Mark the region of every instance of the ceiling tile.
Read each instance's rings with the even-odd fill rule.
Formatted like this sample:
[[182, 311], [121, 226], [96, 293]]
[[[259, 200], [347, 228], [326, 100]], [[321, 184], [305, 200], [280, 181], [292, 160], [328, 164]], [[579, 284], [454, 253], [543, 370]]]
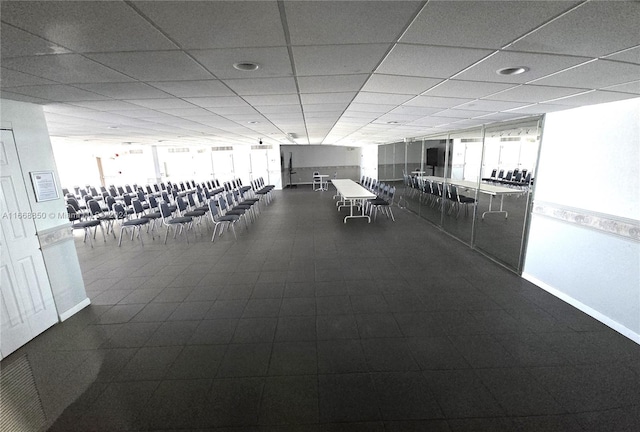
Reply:
[[442, 108], [449, 108], [466, 103], [473, 101], [473, 99], [465, 98], [451, 98], [445, 97], [423, 96], [417, 96], [417, 97], [405, 103], [404, 105], [409, 106], [425, 107]]
[[[3, 59], [12, 57], [25, 56], [33, 56], [37, 55], [54, 54], [69, 53], [70, 51], [58, 45], [46, 40], [9, 25], [2, 24], [0, 34], [0, 52]], [[4, 2], [3, 4], [3, 15], [4, 13]]]
[[482, 100], [477, 100], [461, 105], [457, 106], [456, 109], [465, 110], [474, 110], [491, 112], [508, 110], [528, 105], [528, 103], [524, 102], [496, 101], [492, 100], [488, 100], [480, 99]]
[[362, 45], [342, 45], [320, 46], [296, 46], [292, 47], [296, 73], [301, 76], [324, 75], [341, 75], [350, 74], [371, 73], [376, 66], [381, 60], [389, 48], [388, 44], [364, 44]]
[[424, 93], [425, 96], [455, 97], [474, 98], [480, 98], [485, 97], [506, 89], [514, 87], [514, 84], [510, 84], [486, 82], [477, 82], [457, 80], [447, 80]]
[[4, 68], [0, 68], [0, 78], [1, 76], [0, 84], [2, 88], [6, 88], [30, 85], [57, 84], [56, 82], [20, 72]]
[[579, 87], [595, 89], [628, 82], [637, 79], [640, 75], [640, 65], [604, 60], [597, 60], [542, 79], [536, 80], [535, 84], [554, 86]]
[[409, 43], [463, 47], [490, 48], [499, 49], [524, 34], [549, 20], [570, 7], [577, 2], [559, 1], [546, 1], [542, 2], [530, 1], [435, 1], [427, 4], [403, 36], [400, 42]]
[[158, 109], [187, 108], [195, 108], [192, 104], [182, 100], [173, 98], [166, 98], [162, 99], [135, 99], [127, 100], [127, 102], [144, 107], [152, 109]]
[[600, 57], [628, 48], [640, 45], [640, 33], [637, 26], [640, 21], [640, 3], [631, 1], [617, 1], [613, 2], [592, 1], [584, 3], [575, 10], [542, 27], [514, 44], [509, 48], [514, 50], [564, 54], [581, 56]]
[[448, 78], [490, 54], [492, 51], [487, 50], [460, 48], [449, 48], [433, 46], [425, 46], [397, 44], [376, 71], [377, 73], [442, 78]]
[[319, 104], [341, 102], [351, 102], [357, 93], [354, 92], [338, 92], [334, 93], [311, 93], [301, 94], [300, 97], [303, 104]]
[[300, 115], [302, 111], [300, 104], [295, 105], [274, 105], [258, 106], [254, 106], [254, 108], [263, 114], [270, 116], [274, 114], [282, 114], [284, 115], [292, 113]]
[[225, 83], [235, 92], [240, 95], [256, 95], [279, 94], [292, 94], [297, 93], [295, 82], [293, 78], [263, 78], [259, 79], [241, 79], [225, 80]]
[[232, 97], [203, 97], [185, 98], [184, 100], [189, 102], [195, 105], [206, 108], [222, 107], [237, 106], [249, 106], [242, 98], [235, 96]]
[[169, 81], [192, 80], [204, 80], [212, 78], [210, 74], [183, 52], [177, 51], [149, 51], [145, 52], [141, 52], [97, 54], [88, 54], [87, 56], [109, 67], [119, 71], [136, 79], [144, 81]]
[[124, 51], [174, 49], [175, 45], [124, 2], [106, 1], [85, 2], [55, 1], [38, 2], [37, 7], [33, 7], [31, 2], [2, 2], [2, 20], [77, 52]]
[[349, 105], [347, 101], [343, 103], [334, 103], [328, 104], [330, 103], [316, 104], [303, 104], [303, 112], [343, 112], [347, 107]]
[[534, 85], [521, 85], [496, 94], [491, 95], [490, 99], [495, 100], [521, 102], [535, 103], [579, 93], [584, 92], [586, 89], [580, 89], [564, 87], [554, 87]]
[[234, 94], [221, 81], [215, 80], [202, 80], [198, 81], [174, 81], [152, 82], [148, 83], [174, 96], [183, 98], [190, 97], [219, 96], [230, 96]]
[[402, 105], [394, 109], [389, 112], [391, 114], [396, 114], [414, 116], [424, 117], [442, 111], [442, 108], [434, 108], [424, 107], [410, 106]]
[[552, 104], [546, 104], [540, 103], [518, 108], [508, 111], [509, 113], [520, 114], [525, 114], [530, 115], [541, 114], [569, 109], [566, 105]]
[[0, 93], [0, 98], [5, 99], [18, 101], [31, 103], [38, 104], [46, 104], [49, 100], [37, 97], [30, 96], [11, 92], [10, 91], [2, 90]]
[[628, 99], [633, 98], [637, 98], [638, 96], [634, 94], [614, 92], [596, 90], [590, 92], [549, 101], [549, 103], [563, 105], [576, 106], [580, 106], [604, 103]]
[[281, 95], [269, 95], [249, 96], [245, 96], [244, 99], [250, 104], [256, 106], [279, 105], [292, 105], [299, 104], [299, 98], [297, 94], [285, 94]]
[[[503, 51], [496, 54], [456, 76], [456, 79], [473, 81], [496, 82], [509, 83], [516, 84], [529, 82], [534, 80], [573, 66], [583, 63], [589, 59], [581, 57], [574, 57], [542, 54], [520, 53]], [[497, 73], [497, 70], [510, 67], [521, 67], [521, 66], [529, 68], [527, 72], [516, 75], [501, 75]]]
[[198, 1], [159, 2], [155, 1], [139, 1], [134, 3], [140, 10], [184, 49], [198, 49], [240, 47], [285, 46], [285, 40], [278, 6], [275, 1], [247, 1], [241, 2], [214, 1], [208, 2]]
[[384, 113], [388, 112], [396, 107], [396, 105], [369, 104], [357, 103], [351, 103], [348, 110], [349, 112], [356, 111], [371, 113]]
[[496, 111], [479, 111], [463, 109], [447, 109], [434, 114], [435, 117], [441, 117], [460, 118], [465, 119], [474, 118], [479, 116], [491, 114]]
[[52, 55], [4, 59], [2, 63], [3, 67], [16, 70], [36, 76], [66, 84], [77, 83], [114, 82], [123, 82], [132, 81], [129, 77], [101, 65], [93, 61], [76, 54], [63, 54], [59, 55]]
[[136, 110], [140, 108], [139, 106], [122, 101], [112, 100], [106, 100], [102, 101], [84, 101], [74, 102], [73, 104], [81, 107], [88, 108], [100, 111], [111, 111], [132, 110]]
[[77, 84], [74, 86], [114, 99], [137, 99], [160, 98], [166, 98], [170, 96], [166, 93], [141, 82], [132, 82], [128, 83], [105, 83], [83, 84]]
[[[190, 52], [197, 60], [219, 79], [240, 78], [257, 78], [291, 76], [293, 75], [288, 50], [286, 47], [267, 47], [263, 48], [246, 48], [224, 49], [202, 50], [194, 50]], [[258, 64], [259, 68], [254, 71], [244, 71], [235, 69], [233, 65], [240, 62], [249, 62]]]
[[607, 60], [611, 60], [627, 62], [638, 64], [640, 64], [640, 46], [633, 48], [605, 57]]
[[354, 103], [365, 104], [392, 104], [399, 105], [413, 98], [415, 96], [404, 94], [373, 93], [371, 92], [360, 92], [353, 101]]
[[361, 74], [357, 75], [342, 75], [318, 76], [298, 77], [298, 83], [301, 93], [312, 93], [337, 92], [358, 91], [363, 85], [369, 75], [365, 74]]
[[389, 2], [381, 2], [372, 8], [370, 2], [336, 1], [324, 2], [303, 1], [299, 2], [284, 2], [288, 25], [293, 45], [310, 45], [393, 42], [397, 39], [421, 6], [420, 2], [399, 1]]
[[387, 93], [407, 94], [416, 95], [420, 94], [442, 81], [441, 79], [437, 79], [420, 77], [376, 74], [371, 76], [362, 89], [364, 91], [370, 92]]
[[43, 99], [55, 102], [86, 101], [97, 100], [104, 100], [106, 98], [97, 94], [73, 87], [65, 85], [44, 85], [40, 86], [27, 86], [12, 88], [11, 91], [16, 93]]
[[640, 80], [638, 81], [633, 81], [628, 83], [610, 86], [608, 87], [604, 87], [605, 90], [624, 92], [631, 93], [640, 94]]

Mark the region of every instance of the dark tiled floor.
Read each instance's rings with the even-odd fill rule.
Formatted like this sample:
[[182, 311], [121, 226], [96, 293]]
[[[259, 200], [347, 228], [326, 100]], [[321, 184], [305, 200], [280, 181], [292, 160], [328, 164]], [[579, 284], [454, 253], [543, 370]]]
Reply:
[[448, 237], [412, 213], [396, 209], [396, 223], [382, 218], [370, 225], [359, 219], [343, 224], [329, 193], [302, 188], [277, 192], [277, 198], [237, 240], [227, 235], [212, 244], [205, 233], [187, 245], [183, 239], [169, 241], [167, 246], [147, 238], [143, 251], [138, 243], [125, 240], [120, 249], [112, 239], [91, 249], [76, 239], [91, 306], [49, 330], [4, 361], [4, 365], [25, 354], [30, 360], [53, 432], [162, 430], [339, 432], [346, 431], [640, 431], [640, 347], [611, 330]]

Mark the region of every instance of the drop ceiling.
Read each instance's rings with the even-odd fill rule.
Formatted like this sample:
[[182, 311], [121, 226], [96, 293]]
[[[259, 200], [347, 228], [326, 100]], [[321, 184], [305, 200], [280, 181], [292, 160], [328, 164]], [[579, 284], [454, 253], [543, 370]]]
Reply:
[[[79, 143], [201, 144], [222, 145], [265, 143], [351, 145], [377, 144], [465, 128], [470, 125], [531, 116], [580, 106], [640, 97], [640, 2], [628, 1], [370, 1], [1, 1], [1, 98], [42, 104], [53, 141]], [[521, 75], [498, 75], [497, 69], [522, 66], [529, 70]], [[256, 71], [239, 71], [232, 66], [238, 62], [254, 62], [260, 66]]]

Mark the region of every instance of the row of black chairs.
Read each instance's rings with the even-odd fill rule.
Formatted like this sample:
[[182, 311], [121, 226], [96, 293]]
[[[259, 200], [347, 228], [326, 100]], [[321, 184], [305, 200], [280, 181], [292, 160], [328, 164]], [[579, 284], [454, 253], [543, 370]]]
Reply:
[[84, 205], [80, 204], [74, 195], [68, 194], [67, 199], [69, 217], [75, 229], [83, 229], [85, 233], [84, 241], [89, 240], [92, 246], [98, 227], [102, 230], [103, 238], [106, 242], [105, 229], [108, 235], [111, 231], [115, 237], [115, 224], [120, 221], [120, 237], [118, 242], [120, 246], [124, 230], [131, 230], [131, 240], [137, 234], [142, 245], [141, 227], [145, 225], [152, 234], [156, 229], [156, 221], [161, 220], [166, 229], [165, 244], [170, 230], [174, 230], [174, 236], [184, 232], [188, 243], [187, 230], [201, 224], [204, 216], [209, 212], [214, 228], [212, 239], [214, 242], [218, 226], [222, 225], [219, 235], [223, 232], [225, 226], [230, 226], [236, 236], [234, 223], [242, 218], [248, 228], [248, 219], [254, 220], [258, 212], [258, 203], [269, 204], [274, 186], [264, 184], [264, 179], [260, 178], [251, 182], [251, 186], [243, 186], [239, 178], [224, 183], [222, 187], [213, 182], [193, 183], [188, 185], [193, 189], [186, 189], [168, 187], [160, 191], [145, 194], [141, 187], [134, 193], [124, 193], [116, 198], [110, 195], [102, 196], [102, 201], [88, 193], [83, 197]]
[[376, 194], [376, 198], [368, 200], [365, 204], [365, 209], [374, 220], [375, 221], [377, 217], [378, 210], [382, 211], [387, 217], [394, 221], [395, 219], [392, 210], [396, 193], [396, 187], [377, 180], [372, 178], [363, 176], [361, 179], [360, 184], [372, 193]]
[[449, 215], [455, 214], [455, 218], [459, 218], [463, 206], [468, 217], [470, 205], [475, 207], [477, 203], [476, 199], [459, 193], [459, 188], [455, 185], [432, 180], [418, 176], [410, 176], [404, 173], [405, 195], [414, 198], [417, 194], [420, 204], [428, 205], [434, 208], [443, 209]]
[[529, 187], [533, 182], [531, 172], [526, 169], [521, 170], [518, 168], [507, 171], [505, 175], [505, 169], [493, 169], [489, 178], [482, 178], [482, 181], [489, 183], [502, 185], [510, 187], [523, 188]]

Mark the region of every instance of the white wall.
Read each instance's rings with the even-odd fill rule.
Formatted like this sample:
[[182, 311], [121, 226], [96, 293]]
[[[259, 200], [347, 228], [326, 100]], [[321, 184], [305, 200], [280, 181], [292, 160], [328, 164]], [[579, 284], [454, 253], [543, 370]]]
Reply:
[[368, 177], [378, 180], [378, 145], [370, 145], [368, 146], [363, 146], [361, 149], [361, 160], [360, 162], [361, 176]]
[[[41, 106], [16, 101], [0, 100], [3, 127], [10, 127], [13, 131], [31, 209], [34, 214], [42, 214], [48, 216], [35, 219], [36, 230], [59, 317], [64, 320], [89, 303], [86, 293], [69, 223], [66, 213], [66, 205], [61, 190], [61, 186], [45, 119]], [[30, 171], [53, 171], [59, 191], [59, 198], [51, 201], [37, 202], [29, 175]]]
[[326, 174], [333, 178], [334, 174], [338, 178], [351, 178], [356, 181], [359, 175], [360, 157], [361, 156], [360, 147], [351, 147], [320, 145], [284, 145], [280, 147], [282, 154], [285, 169], [283, 173], [286, 182], [288, 183], [288, 173], [290, 155], [293, 163], [293, 169], [296, 173], [292, 175], [292, 182], [296, 184], [312, 183], [313, 171], [318, 171], [322, 174]]
[[622, 333], [640, 343], [640, 174], [640, 99], [578, 108], [546, 115], [535, 189], [533, 210], [523, 276]]

